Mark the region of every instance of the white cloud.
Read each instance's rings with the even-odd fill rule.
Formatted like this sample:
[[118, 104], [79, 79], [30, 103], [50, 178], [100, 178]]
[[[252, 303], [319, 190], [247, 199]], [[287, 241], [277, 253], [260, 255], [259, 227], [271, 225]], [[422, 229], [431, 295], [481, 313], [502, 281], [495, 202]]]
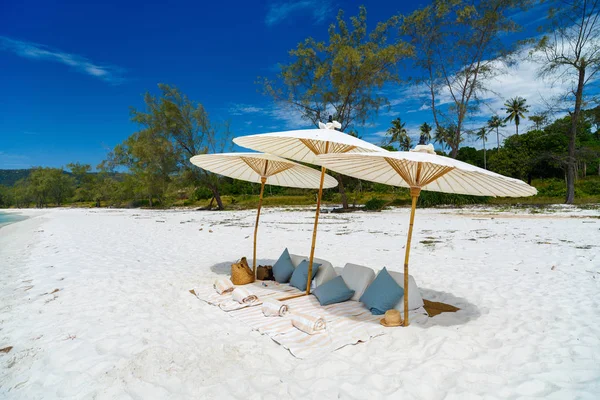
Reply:
[[246, 104], [233, 104], [229, 109], [229, 113], [233, 115], [255, 114], [264, 112], [264, 110], [265, 109], [254, 106]]
[[113, 84], [121, 84], [125, 79], [123, 76], [124, 69], [113, 66], [95, 64], [87, 58], [77, 55], [63, 52], [41, 44], [13, 39], [4, 36], [0, 36], [0, 50], [8, 51], [25, 58], [37, 60], [42, 60], [56, 62], [72, 67], [78, 72], [92, 76]]
[[301, 12], [311, 15], [315, 23], [320, 23], [332, 16], [332, 4], [331, 0], [302, 0], [300, 1], [294, 1], [271, 3], [269, 6], [265, 20], [266, 25], [271, 26], [275, 25], [290, 17], [293, 13]]
[[[276, 125], [271, 125], [270, 128], [275, 129], [298, 129], [312, 127], [310, 121], [303, 119], [301, 113], [291, 106], [284, 103], [273, 103], [265, 108], [247, 104], [234, 104], [229, 107], [229, 112], [231, 115], [242, 116], [248, 116], [248, 118], [266, 118], [279, 124]], [[249, 126], [253, 122], [249, 120], [244, 122]]]

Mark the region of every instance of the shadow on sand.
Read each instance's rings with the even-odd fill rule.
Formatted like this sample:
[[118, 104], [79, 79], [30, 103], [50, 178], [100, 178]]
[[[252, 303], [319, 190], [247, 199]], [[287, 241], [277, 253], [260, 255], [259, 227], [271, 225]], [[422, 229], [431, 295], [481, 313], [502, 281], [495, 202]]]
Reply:
[[425, 299], [436, 302], [440, 302], [452, 305], [461, 309], [456, 312], [445, 312], [433, 317], [429, 318], [424, 322], [414, 325], [425, 329], [435, 326], [448, 326], [463, 325], [480, 317], [481, 313], [478, 307], [464, 298], [457, 297], [450, 293], [437, 291], [425, 288], [420, 288], [421, 295]]
[[[445, 312], [425, 320], [415, 321], [415, 326], [425, 329], [435, 326], [449, 326], [464, 325], [480, 317], [481, 313], [478, 307], [474, 304], [470, 303], [467, 299], [454, 296], [453, 294], [420, 287], [422, 298], [432, 301], [445, 303], [461, 308], [456, 312]], [[209, 268], [216, 274], [229, 276], [231, 272], [231, 264], [240, 260], [232, 260], [215, 264]], [[272, 265], [278, 260], [270, 259], [257, 259], [257, 265]], [[253, 260], [248, 260], [250, 264]]]

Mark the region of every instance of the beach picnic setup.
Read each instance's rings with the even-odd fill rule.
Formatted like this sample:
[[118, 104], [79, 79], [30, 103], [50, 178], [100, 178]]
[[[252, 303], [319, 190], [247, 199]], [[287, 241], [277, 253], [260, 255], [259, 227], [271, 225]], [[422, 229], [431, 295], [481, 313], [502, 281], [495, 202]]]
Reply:
[[[422, 143], [409, 151], [391, 152], [336, 130], [341, 126], [331, 119], [327, 124], [319, 123], [319, 129], [311, 129], [261, 134], [235, 138], [233, 143], [262, 153], [205, 154], [192, 157], [192, 163], [214, 173], [261, 184], [254, 234], [252, 269], [244, 257], [232, 264], [230, 277], [218, 277], [212, 286], [196, 287], [189, 291], [199, 299], [219, 309], [288, 349], [293, 356], [301, 359], [318, 357], [346, 346], [364, 342], [390, 332], [390, 328], [408, 327], [410, 322], [419, 323], [443, 313], [461, 311], [457, 306], [423, 299], [414, 277], [409, 274], [408, 267], [417, 200], [422, 190], [481, 196], [521, 197], [536, 195], [536, 189], [519, 180], [503, 176], [435, 153], [433, 146]], [[333, 266], [329, 261], [315, 257], [317, 233], [323, 188], [334, 187], [337, 181], [326, 173], [327, 169], [344, 175], [393, 186], [409, 188], [412, 202], [404, 255], [403, 273], [383, 266], [376, 268], [354, 264], [351, 259], [343, 266]], [[319, 189], [316, 206], [310, 253], [306, 256], [291, 254], [286, 246], [273, 265], [257, 267], [257, 233], [265, 183], [276, 185]], [[320, 166], [320, 172], [297, 162]]]

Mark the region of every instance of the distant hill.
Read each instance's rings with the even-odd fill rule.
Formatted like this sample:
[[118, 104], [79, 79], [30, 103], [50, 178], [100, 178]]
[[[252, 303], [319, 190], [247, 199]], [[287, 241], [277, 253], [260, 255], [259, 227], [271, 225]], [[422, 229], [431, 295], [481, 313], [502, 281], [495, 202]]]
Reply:
[[[31, 169], [0, 169], [0, 185], [8, 186], [12, 186], [21, 179], [27, 178], [30, 175]], [[125, 177], [127, 173], [119, 172], [110, 172], [109, 176], [121, 182]], [[96, 175], [98, 172], [91, 172], [90, 175]], [[65, 173], [71, 175], [70, 172], [65, 171]]]
[[19, 180], [28, 177], [31, 171], [30, 169], [0, 169], [0, 185], [11, 186], [15, 184]]

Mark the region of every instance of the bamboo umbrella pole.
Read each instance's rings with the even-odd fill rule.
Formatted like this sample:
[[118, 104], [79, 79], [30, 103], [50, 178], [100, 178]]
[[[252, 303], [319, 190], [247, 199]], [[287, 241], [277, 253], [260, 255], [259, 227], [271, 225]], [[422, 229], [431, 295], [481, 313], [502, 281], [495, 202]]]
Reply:
[[318, 222], [320, 211], [323, 186], [326, 169], [325, 167], [321, 167], [321, 172], [320, 185], [317, 200], [317, 205], [314, 223], [311, 248], [309, 262], [307, 283], [306, 294], [310, 294], [310, 290], [314, 256], [316, 241]]
[[420, 194], [421, 189], [418, 187], [411, 187], [410, 191], [412, 199], [412, 203], [409, 226], [406, 248], [405, 249], [404, 274], [404, 325], [405, 327], [409, 325], [408, 308], [408, 296], [409, 278], [408, 269], [410, 250], [413, 228], [415, 214], [417, 201]]
[[262, 177], [261, 175], [261, 187], [260, 191], [258, 207], [256, 219], [254, 232], [253, 255], [253, 268], [254, 278], [256, 279], [257, 274], [256, 261], [257, 235], [260, 215], [262, 204], [265, 184], [267, 179], [266, 175], [268, 166], [268, 159], [265, 163], [265, 167], [264, 172]]
[[[315, 247], [316, 243], [317, 230], [318, 226], [318, 218], [319, 220], [321, 202], [323, 189], [324, 179], [326, 168], [322, 166], [321, 169], [321, 173], [317, 204], [313, 232], [311, 248], [309, 260], [309, 264], [307, 282], [306, 294], [309, 295], [310, 291], [311, 282]], [[329, 147], [330, 143], [327, 141], [325, 144], [325, 150], [323, 154], [327, 154], [329, 151]], [[316, 150], [314, 154], [317, 154]]]

